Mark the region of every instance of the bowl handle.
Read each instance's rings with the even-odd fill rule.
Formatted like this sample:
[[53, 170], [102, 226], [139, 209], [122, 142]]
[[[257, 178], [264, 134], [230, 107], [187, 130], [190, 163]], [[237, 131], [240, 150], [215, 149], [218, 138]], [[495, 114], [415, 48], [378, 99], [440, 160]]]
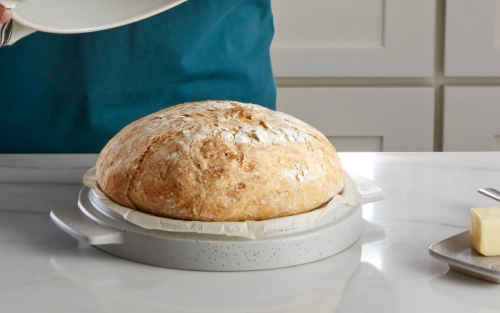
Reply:
[[120, 244], [124, 242], [122, 232], [102, 225], [90, 219], [76, 206], [55, 209], [51, 211], [50, 216], [54, 223], [67, 233], [79, 241], [92, 245], [116, 244]]
[[382, 200], [385, 198], [385, 193], [384, 189], [372, 181], [364, 177], [354, 173], [349, 172], [349, 176], [353, 179], [356, 184], [361, 197], [361, 205], [374, 202]]

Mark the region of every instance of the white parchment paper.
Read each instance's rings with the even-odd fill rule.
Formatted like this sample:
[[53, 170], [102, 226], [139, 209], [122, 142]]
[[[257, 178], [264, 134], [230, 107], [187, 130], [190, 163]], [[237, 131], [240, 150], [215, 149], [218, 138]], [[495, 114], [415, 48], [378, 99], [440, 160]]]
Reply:
[[346, 174], [346, 180], [344, 189], [328, 203], [319, 208], [309, 212], [292, 216], [278, 218], [260, 221], [232, 222], [211, 222], [189, 221], [178, 220], [155, 216], [121, 206], [105, 195], [103, 191], [98, 188], [97, 184], [95, 167], [92, 167], [83, 177], [83, 183], [94, 191], [102, 203], [112, 210], [123, 216], [125, 220], [146, 229], [152, 229], [176, 232], [193, 232], [211, 234], [224, 234], [228, 236], [240, 236], [255, 239], [268, 232], [280, 230], [299, 229], [315, 225], [323, 217], [338, 206], [344, 204], [354, 206], [360, 204], [360, 197], [355, 182]]

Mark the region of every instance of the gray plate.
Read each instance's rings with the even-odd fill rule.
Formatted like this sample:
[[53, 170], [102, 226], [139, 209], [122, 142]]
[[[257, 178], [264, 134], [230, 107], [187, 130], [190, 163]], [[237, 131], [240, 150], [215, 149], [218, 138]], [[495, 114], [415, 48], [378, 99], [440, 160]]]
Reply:
[[499, 284], [500, 284], [500, 256], [496, 257], [487, 257], [477, 253], [471, 245], [469, 240], [470, 236], [470, 231], [466, 231], [433, 244], [429, 249], [429, 253], [432, 257], [449, 264], [450, 268], [464, 274]]

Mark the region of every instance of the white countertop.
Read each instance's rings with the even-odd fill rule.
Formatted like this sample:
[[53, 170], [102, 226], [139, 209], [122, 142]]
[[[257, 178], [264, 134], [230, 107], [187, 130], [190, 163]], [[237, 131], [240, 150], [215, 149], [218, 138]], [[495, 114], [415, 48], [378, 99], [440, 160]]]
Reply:
[[174, 270], [143, 265], [114, 257], [89, 246], [82, 245], [58, 228], [49, 218], [50, 209], [75, 205], [84, 171], [95, 164], [98, 155], [0, 155], [0, 312], [273, 312], [500, 312], [500, 286], [450, 271], [447, 265], [429, 257], [428, 245], [468, 229], [470, 206], [496, 206], [496, 202], [477, 193], [478, 188], [491, 187], [500, 189], [500, 153], [343, 153], [341, 157], [347, 169], [373, 180], [386, 190], [386, 200], [363, 207], [364, 233], [356, 244], [338, 255], [314, 263], [283, 269], [251, 272], [217, 273]]

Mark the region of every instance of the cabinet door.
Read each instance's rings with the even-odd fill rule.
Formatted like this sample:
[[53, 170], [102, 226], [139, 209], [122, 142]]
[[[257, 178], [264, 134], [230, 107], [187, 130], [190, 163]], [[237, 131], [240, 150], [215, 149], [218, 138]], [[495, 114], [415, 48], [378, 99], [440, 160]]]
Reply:
[[326, 136], [339, 151], [433, 151], [434, 121], [434, 88], [278, 88], [277, 110], [290, 114], [314, 126]]
[[500, 151], [500, 87], [446, 87], [445, 94], [444, 127], [443, 151]]
[[275, 35], [271, 49], [274, 72], [277, 77], [428, 77], [433, 75], [435, 0], [272, 0], [275, 25]]
[[445, 76], [481, 76], [485, 77], [494, 76], [500, 76], [500, 0], [451, 0], [446, 2], [446, 40], [445, 63]]

